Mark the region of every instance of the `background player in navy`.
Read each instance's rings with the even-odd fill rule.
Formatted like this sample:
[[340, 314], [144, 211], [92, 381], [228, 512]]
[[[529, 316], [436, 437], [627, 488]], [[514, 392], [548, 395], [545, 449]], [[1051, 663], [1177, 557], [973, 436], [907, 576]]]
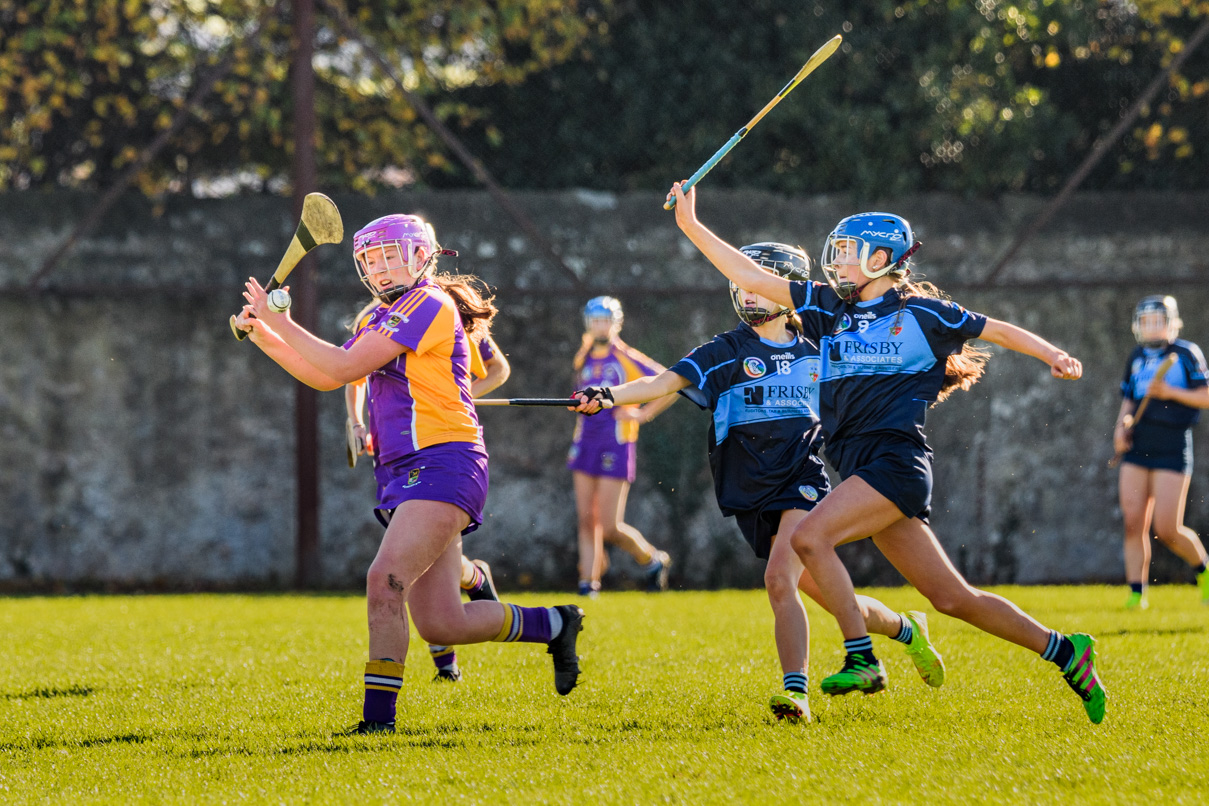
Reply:
[[887, 684], [884, 668], [874, 655], [850, 578], [835, 547], [871, 536], [882, 553], [938, 610], [1033, 651], [1057, 664], [1093, 722], [1102, 721], [1107, 697], [1095, 671], [1095, 639], [1082, 633], [1068, 636], [1046, 628], [1003, 597], [970, 587], [948, 558], [927, 523], [931, 494], [931, 453], [922, 431], [926, 409], [954, 388], [969, 388], [981, 374], [987, 354], [967, 351], [965, 341], [978, 337], [1044, 361], [1056, 378], [1078, 379], [1083, 371], [1079, 361], [1032, 333], [937, 298], [935, 289], [907, 282], [910, 256], [919, 248], [907, 220], [883, 212], [844, 218], [824, 242], [822, 265], [828, 284], [791, 281], [766, 271], [696, 220], [695, 189], [685, 196], [678, 182], [667, 196], [676, 200], [676, 221], [687, 236], [728, 279], [802, 315], [806, 338], [818, 338], [821, 353], [820, 416], [827, 453], [843, 482], [802, 520], [792, 535], [792, 545], [815, 581], [843, 633], [847, 655], [842, 670], [821, 682], [824, 693], [877, 692]]
[[[1209, 574], [1206, 570], [1206, 551], [1196, 533], [1182, 522], [1192, 467], [1192, 427], [1199, 419], [1200, 409], [1209, 408], [1209, 371], [1199, 346], [1177, 337], [1182, 325], [1173, 296], [1148, 296], [1138, 304], [1133, 319], [1133, 333], [1139, 344], [1130, 355], [1121, 388], [1123, 398], [1113, 435], [1115, 450], [1123, 455], [1119, 478], [1119, 499], [1124, 521], [1124, 555], [1126, 580], [1131, 588], [1126, 607], [1146, 608], [1145, 592], [1151, 555], [1149, 535], [1152, 522], [1155, 536], [1195, 570], [1203, 604], [1209, 604]], [[1127, 422], [1148, 392], [1152, 397], [1141, 419], [1128, 428]], [[1160, 362], [1172, 352], [1178, 360], [1162, 379], [1155, 378]]]
[[[596, 413], [602, 400], [624, 405], [655, 400], [678, 391], [701, 407], [713, 411], [708, 454], [717, 501], [724, 515], [735, 517], [742, 534], [759, 558], [768, 560], [764, 581], [775, 618], [775, 637], [783, 673], [784, 693], [774, 695], [769, 705], [778, 718], [809, 721], [807, 682], [809, 627], [799, 588], [823, 605], [819, 590], [790, 545], [789, 536], [805, 515], [831, 489], [818, 454], [819, 421], [816, 412], [820, 361], [817, 345], [801, 336], [801, 322], [793, 311], [731, 284], [731, 300], [743, 324], [704, 343], [664, 373], [611, 388], [595, 387], [582, 391], [579, 411]], [[927, 684], [939, 687], [945, 678], [942, 659], [928, 641], [926, 616], [918, 612], [897, 614], [875, 599], [859, 595], [856, 599], [868, 630], [902, 642]], [[808, 280], [810, 263], [802, 250], [775, 242], [742, 247], [742, 253], [781, 277]]]

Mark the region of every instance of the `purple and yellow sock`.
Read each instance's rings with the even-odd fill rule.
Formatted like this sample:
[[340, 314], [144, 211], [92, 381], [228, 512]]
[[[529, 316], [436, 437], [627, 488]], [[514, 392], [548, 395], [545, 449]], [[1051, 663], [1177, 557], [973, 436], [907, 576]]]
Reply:
[[460, 582], [460, 590], [468, 592], [477, 592], [481, 590], [486, 580], [486, 577], [479, 567], [469, 562], [468, 565], [472, 570], [471, 580], [467, 581], [464, 580]]
[[499, 642], [522, 642], [549, 643], [562, 629], [562, 616], [553, 608], [528, 608], [510, 604], [503, 604], [504, 612], [504, 621], [500, 632], [493, 640]]
[[455, 648], [450, 646], [433, 645], [429, 644], [428, 648], [431, 657], [435, 665], [438, 670], [453, 669], [457, 669], [457, 660]]
[[365, 697], [363, 707], [363, 720], [370, 722], [389, 723], [393, 724], [395, 720], [397, 695], [401, 688], [404, 665], [389, 659], [367, 661], [364, 675]]

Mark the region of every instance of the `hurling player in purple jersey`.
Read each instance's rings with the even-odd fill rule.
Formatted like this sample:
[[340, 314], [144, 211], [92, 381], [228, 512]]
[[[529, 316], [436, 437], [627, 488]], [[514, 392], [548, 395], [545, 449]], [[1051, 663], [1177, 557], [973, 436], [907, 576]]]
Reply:
[[926, 410], [956, 388], [968, 389], [982, 374], [988, 353], [965, 347], [975, 337], [1035, 357], [1048, 365], [1054, 378], [1077, 379], [1082, 375], [1081, 362], [1027, 330], [968, 311], [944, 298], [931, 286], [909, 281], [909, 258], [920, 248], [906, 219], [889, 213], [866, 213], [843, 218], [824, 242], [821, 263], [828, 284], [792, 281], [767, 271], [713, 233], [697, 219], [694, 188], [686, 195], [677, 182], [667, 196], [676, 202], [675, 215], [679, 228], [731, 282], [800, 313], [806, 337], [819, 343], [822, 367], [819, 383], [820, 417], [827, 454], [842, 482], [799, 523], [790, 542], [817, 584], [843, 635], [846, 655], [842, 670], [822, 680], [822, 691], [831, 694], [880, 691], [887, 683], [884, 667], [876, 657], [848, 573], [836, 551], [837, 546], [871, 536], [881, 553], [940, 611], [1034, 652], [1057, 665], [1094, 724], [1103, 720], [1107, 696], [1096, 671], [1095, 638], [1082, 633], [1067, 635], [1045, 627], [1003, 597], [972, 587], [954, 567], [929, 526], [933, 457], [922, 432]]
[[376, 475], [379, 486], [376, 512], [386, 529], [367, 577], [369, 659], [365, 668], [362, 718], [353, 733], [394, 732], [397, 700], [409, 643], [408, 613], [426, 642], [448, 646], [493, 641], [545, 643], [554, 660], [555, 689], [563, 696], [574, 688], [580, 675], [576, 645], [584, 613], [575, 605], [527, 608], [490, 601], [462, 602], [460, 592], [462, 537], [481, 525], [488, 484], [487, 456], [471, 393], [471, 340], [485, 333], [496, 308], [465, 278], [434, 273], [437, 256], [452, 253], [439, 247], [432, 226], [416, 215], [388, 215], [370, 222], [353, 236], [353, 255], [359, 278], [381, 304], [343, 347], [322, 340], [294, 322], [288, 313], [269, 310], [265, 289], [252, 277], [246, 284], [247, 305], [236, 320], [256, 345], [298, 380], [320, 390], [333, 390], [368, 376], [371, 436], [376, 452]]
[[[624, 522], [627, 496], [636, 474], [636, 447], [639, 425], [650, 421], [677, 400], [674, 395], [641, 407], [618, 407], [597, 418], [578, 417], [566, 465], [573, 473], [578, 519], [579, 595], [597, 596], [607, 561], [604, 543], [619, 545], [644, 569], [649, 591], [666, 590], [671, 559], [667, 552], [654, 548], [636, 528]], [[604, 296], [591, 299], [584, 308], [585, 331], [581, 348], [573, 359], [577, 387], [618, 385], [635, 378], [658, 374], [665, 368], [626, 344], [618, 337], [623, 319], [620, 301]]]
[[[1182, 522], [1192, 469], [1192, 427], [1199, 419], [1201, 410], [1209, 407], [1209, 369], [1198, 345], [1177, 337], [1182, 325], [1175, 298], [1160, 295], [1143, 298], [1135, 309], [1132, 329], [1138, 344], [1129, 357], [1121, 387], [1122, 401], [1113, 435], [1115, 451], [1122, 456], [1119, 474], [1119, 499], [1124, 521], [1124, 552], [1126, 580], [1130, 588], [1126, 608], [1147, 608], [1146, 586], [1151, 556], [1150, 535], [1152, 524], [1155, 536], [1194, 570], [1203, 605], [1209, 603], [1209, 573], [1206, 569], [1206, 551], [1198, 535]], [[1177, 361], [1161, 378], [1156, 377], [1160, 363], [1174, 353]], [[1132, 419], [1142, 399], [1148, 395], [1151, 399], [1139, 420]]]
[[[818, 450], [821, 444], [817, 405], [820, 358], [817, 344], [803, 337], [799, 314], [731, 283], [731, 301], [741, 321], [737, 327], [696, 348], [667, 371], [612, 387], [589, 387], [578, 392], [580, 412], [594, 415], [602, 405], [645, 403], [678, 392], [712, 413], [708, 449], [717, 502], [724, 515], [732, 516], [757, 557], [766, 560], [765, 585], [774, 616], [774, 635], [782, 671], [782, 692], [773, 695], [769, 705], [776, 718], [805, 723], [811, 720], [808, 696], [809, 624], [799, 589], [824, 606], [818, 587], [791, 546], [790, 537], [798, 524], [831, 490]], [[915, 610], [897, 614], [875, 598], [857, 597], [868, 630], [901, 642], [925, 683], [936, 688], [944, 683], [945, 668], [941, 657], [930, 643], [926, 615]], [[810, 262], [803, 250], [785, 244], [759, 243], [742, 247], [740, 251], [777, 276], [808, 281]]]
[[[471, 341], [472, 396], [478, 397], [497, 388], [507, 380], [511, 371], [509, 364], [489, 334], [484, 334], [477, 343]], [[359, 455], [369, 455], [377, 475], [377, 462], [368, 424], [373, 415], [367, 407], [367, 377], [345, 385], [345, 398], [348, 430], [354, 443], [348, 447]], [[461, 558], [461, 576], [459, 586], [471, 601], [500, 601], [489, 564], [480, 559], [471, 560], [463, 554]], [[462, 678], [462, 669], [459, 667], [455, 647], [429, 643], [428, 650], [436, 668], [434, 682], [459, 682]], [[355, 334], [367, 324], [370, 315], [383, 304], [375, 300], [354, 317], [350, 330]]]

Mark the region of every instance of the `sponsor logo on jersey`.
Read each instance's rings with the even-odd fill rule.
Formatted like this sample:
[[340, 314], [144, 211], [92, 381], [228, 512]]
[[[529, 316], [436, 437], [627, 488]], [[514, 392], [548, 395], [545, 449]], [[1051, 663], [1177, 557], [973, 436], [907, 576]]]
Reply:
[[781, 354], [775, 354], [770, 356], [770, 360], [793, 360], [797, 357], [790, 353], [783, 353]]
[[767, 368], [763, 361], [757, 357], [748, 357], [743, 360], [742, 365], [745, 372], [749, 377], [758, 378], [766, 374]]
[[837, 335], [851, 328], [853, 319], [848, 314], [844, 314], [837, 322], [834, 330], [833, 331], [833, 335]]
[[771, 384], [766, 386], [759, 385], [743, 387], [744, 404], [748, 406], [763, 407], [801, 407], [809, 398], [813, 389], [805, 385], [785, 384]]
[[812, 502], [817, 501], [819, 496], [817, 489], [809, 485], [801, 485], [798, 489], [799, 493], [807, 500]]
[[867, 313], [858, 313], [853, 315], [853, 318], [858, 319], [874, 319], [878, 316], [876, 313], [869, 312]]

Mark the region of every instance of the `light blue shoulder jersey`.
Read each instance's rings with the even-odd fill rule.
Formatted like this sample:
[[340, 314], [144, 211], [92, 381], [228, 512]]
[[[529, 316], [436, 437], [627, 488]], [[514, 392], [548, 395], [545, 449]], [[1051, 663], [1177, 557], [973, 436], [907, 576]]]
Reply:
[[[1166, 347], [1154, 348], [1136, 347], [1129, 357], [1121, 387], [1122, 397], [1138, 402], [1143, 398], [1163, 359], [1170, 353], [1177, 354], [1177, 361], [1165, 375], [1164, 380], [1168, 385], [1182, 389], [1196, 389], [1209, 385], [1209, 373], [1203, 353], [1196, 344], [1182, 339], [1178, 339]], [[1182, 428], [1190, 427], [1199, 420], [1200, 410], [1174, 401], [1152, 399], [1144, 416], [1145, 420]]]
[[846, 304], [827, 284], [793, 281], [791, 288], [794, 304], [804, 324], [806, 338], [818, 338], [822, 360], [819, 403], [823, 434], [830, 443], [848, 438], [892, 431], [925, 445], [922, 429], [927, 406], [935, 401], [943, 383], [947, 356], [961, 352], [965, 342], [980, 335], [987, 319], [950, 301], [924, 296], [905, 296], [895, 287], [878, 299]]

